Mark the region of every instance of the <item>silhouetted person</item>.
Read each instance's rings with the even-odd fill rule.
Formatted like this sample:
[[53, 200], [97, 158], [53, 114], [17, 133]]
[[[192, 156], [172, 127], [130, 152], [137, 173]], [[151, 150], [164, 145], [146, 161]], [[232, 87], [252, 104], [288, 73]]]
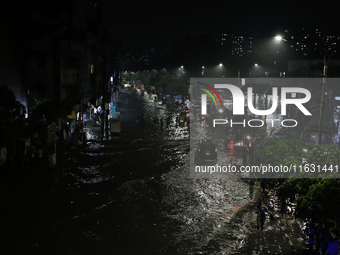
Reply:
[[167, 128], [170, 124], [170, 114], [167, 119]]
[[327, 255], [337, 255], [338, 253], [339, 248], [339, 244], [332, 235], [329, 239], [328, 244]]
[[310, 254], [313, 254], [314, 238], [315, 234], [314, 226], [311, 226], [311, 228], [309, 234], [309, 250]]
[[268, 210], [267, 208], [262, 206], [262, 202], [260, 201], [259, 200], [257, 207], [257, 212], [256, 210], [257, 218], [257, 229], [258, 231], [261, 227], [261, 230], [263, 230], [263, 226], [265, 221], [266, 214], [265, 214], [266, 212], [270, 214], [272, 217], [272, 215]]
[[328, 248], [329, 234], [328, 227], [325, 227], [322, 231], [322, 255], [326, 255], [327, 250]]
[[225, 139], [224, 143], [225, 141], [225, 150], [228, 150], [229, 141], [228, 137], [227, 139]]
[[247, 163], [249, 151], [247, 147], [245, 146], [244, 146], [242, 154], [243, 160], [243, 165], [246, 165]]

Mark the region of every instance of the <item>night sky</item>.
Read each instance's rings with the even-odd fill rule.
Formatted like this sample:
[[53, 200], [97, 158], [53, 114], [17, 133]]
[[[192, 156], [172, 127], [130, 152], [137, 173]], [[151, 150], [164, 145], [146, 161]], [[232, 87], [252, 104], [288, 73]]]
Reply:
[[214, 34], [220, 31], [229, 31], [237, 33], [247, 34], [251, 36], [272, 36], [268, 30], [272, 22], [276, 20], [320, 26], [325, 26], [331, 30], [337, 30], [340, 24], [338, 8], [326, 1], [322, 1], [317, 5], [304, 1], [219, 1], [171, 1], [117, 1], [103, 0], [103, 25], [109, 28], [114, 40], [122, 40], [125, 46], [133, 46], [150, 48], [157, 47], [166, 47], [178, 39], [188, 35]]

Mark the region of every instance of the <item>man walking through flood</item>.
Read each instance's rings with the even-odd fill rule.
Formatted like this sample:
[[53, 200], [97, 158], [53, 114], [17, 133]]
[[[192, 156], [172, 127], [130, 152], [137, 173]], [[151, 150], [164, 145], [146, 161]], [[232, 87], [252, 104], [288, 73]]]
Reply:
[[259, 201], [257, 207], [257, 212], [256, 210], [257, 218], [257, 229], [258, 231], [261, 227], [261, 230], [263, 230], [263, 226], [265, 221], [266, 213], [269, 213], [272, 218], [274, 216], [269, 212], [267, 208], [262, 206], [262, 202], [260, 201]]

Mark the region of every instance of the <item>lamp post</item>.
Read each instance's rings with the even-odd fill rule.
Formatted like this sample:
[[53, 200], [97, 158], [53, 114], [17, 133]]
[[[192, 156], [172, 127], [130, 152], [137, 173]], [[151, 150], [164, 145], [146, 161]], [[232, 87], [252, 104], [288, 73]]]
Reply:
[[326, 56], [326, 54], [323, 54], [324, 59], [323, 74], [323, 79], [321, 93], [321, 103], [320, 112], [319, 125], [319, 129], [318, 144], [321, 145], [322, 135], [322, 130], [323, 126], [322, 124], [324, 108], [324, 98], [326, 83], [327, 72], [329, 57], [330, 59], [330, 55]]
[[[330, 56], [337, 50], [335, 49], [331, 49], [329, 46], [327, 50], [327, 48], [319, 49], [319, 50], [322, 55], [324, 59], [324, 63], [322, 77], [323, 78], [321, 90], [321, 101], [319, 117], [319, 129], [318, 140], [318, 144], [321, 145], [323, 124], [322, 126], [323, 114], [324, 110], [325, 94], [326, 83], [327, 73], [328, 64]], [[287, 41], [287, 40], [281, 37], [281, 36], [277, 36], [274, 38], [278, 41]], [[306, 44], [306, 45], [315, 47], [316, 43], [315, 45]], [[289, 41], [294, 41], [292, 40], [291, 40]]]

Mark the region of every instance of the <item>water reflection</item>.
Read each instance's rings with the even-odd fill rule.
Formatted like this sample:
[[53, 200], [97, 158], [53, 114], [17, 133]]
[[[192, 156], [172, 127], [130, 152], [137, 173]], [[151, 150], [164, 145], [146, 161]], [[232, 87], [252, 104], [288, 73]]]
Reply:
[[[255, 205], [252, 200], [250, 185], [238, 178], [230, 179], [199, 179], [189, 178], [189, 160], [190, 144], [188, 127], [179, 127], [175, 117], [180, 109], [157, 105], [146, 95], [142, 97], [136, 93], [120, 96], [121, 105], [122, 134], [118, 137], [101, 140], [100, 128], [88, 127], [87, 132], [87, 146], [65, 153], [65, 164], [58, 169], [67, 183], [66, 187], [61, 185], [55, 196], [58, 210], [51, 206], [48, 213], [57, 212], [47, 222], [53, 222], [53, 231], [50, 231], [53, 241], [41, 241], [47, 247], [67, 247], [61, 253], [88, 254], [95, 249], [100, 254], [140, 254], [259, 254], [266, 253], [272, 254], [281, 250], [283, 241], [279, 239], [279, 232], [271, 222], [267, 222], [263, 233], [256, 233], [256, 222]], [[230, 142], [226, 149], [219, 140], [218, 149], [226, 163], [237, 164], [237, 148]], [[197, 121], [194, 136], [197, 141], [203, 137], [207, 138], [211, 135], [206, 130], [204, 121]], [[164, 125], [136, 122], [137, 116], [142, 114], [164, 120]], [[170, 122], [167, 128], [166, 121], [170, 113]], [[34, 235], [31, 241], [36, 240]]]

